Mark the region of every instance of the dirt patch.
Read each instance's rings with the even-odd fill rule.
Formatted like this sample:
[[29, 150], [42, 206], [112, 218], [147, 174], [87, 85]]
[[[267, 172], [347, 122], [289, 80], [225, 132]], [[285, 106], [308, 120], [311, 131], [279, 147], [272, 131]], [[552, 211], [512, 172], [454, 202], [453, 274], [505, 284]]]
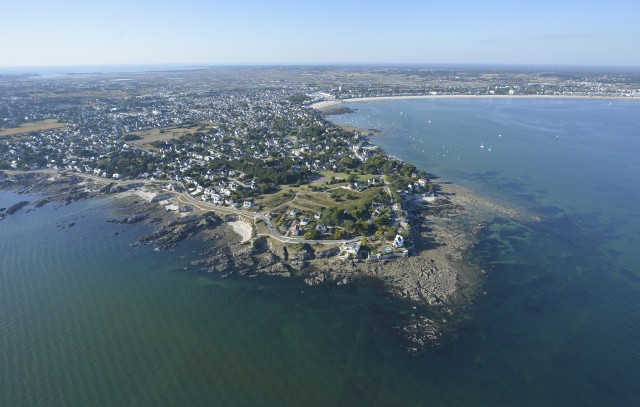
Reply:
[[[129, 144], [137, 146], [148, 151], [154, 150], [152, 143], [167, 141], [180, 138], [182, 136], [195, 133], [196, 132], [206, 132], [218, 125], [210, 122], [186, 127], [177, 127], [157, 128], [129, 133], [125, 137], [125, 141]], [[132, 135], [131, 139], [126, 139]]]
[[28, 123], [24, 123], [18, 127], [5, 129], [0, 129], [0, 137], [6, 137], [18, 135], [26, 134], [34, 132], [39, 132], [52, 130], [67, 127], [71, 125], [70, 123], [62, 123], [54, 119], [49, 119], [41, 121]]

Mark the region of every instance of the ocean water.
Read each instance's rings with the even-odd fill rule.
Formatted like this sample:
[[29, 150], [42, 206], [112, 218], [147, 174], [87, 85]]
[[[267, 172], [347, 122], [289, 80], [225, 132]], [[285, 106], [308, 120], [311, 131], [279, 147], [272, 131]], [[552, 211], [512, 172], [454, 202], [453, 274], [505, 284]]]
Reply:
[[[422, 377], [417, 363], [398, 345], [399, 336], [393, 328], [397, 316], [412, 310], [384, 296], [376, 285], [365, 284], [342, 287], [308, 287], [300, 280], [264, 277], [224, 279], [183, 270], [202, 248], [203, 242], [185, 241], [172, 252], [154, 252], [152, 247], [130, 245], [150, 227], [108, 223], [112, 218], [109, 201], [89, 200], [66, 205], [51, 204], [35, 209], [31, 204], [0, 222], [0, 397], [0, 406], [10, 406], [217, 405], [221, 406], [348, 405], [363, 403], [370, 405], [418, 405], [433, 389], [421, 388]], [[36, 201], [36, 197], [1, 191], [0, 208], [24, 200]]]
[[[109, 201], [89, 200], [65, 205], [27, 206], [0, 222], [0, 406], [162, 405], [281, 406], [317, 405], [446, 406], [634, 406], [640, 398], [640, 216], [636, 208], [639, 196], [640, 102], [593, 100], [438, 100], [356, 103], [357, 113], [335, 118], [356, 125], [382, 128], [386, 134], [375, 141], [389, 152], [449, 180], [505, 203], [522, 206], [542, 217], [541, 223], [496, 219], [483, 231], [479, 246], [470, 255], [488, 269], [483, 296], [456, 332], [443, 339], [445, 346], [417, 357], [407, 353], [394, 326], [414, 310], [388, 297], [374, 284], [363, 283], [342, 287], [307, 287], [296, 279], [264, 278], [219, 278], [184, 269], [205, 243], [186, 240], [172, 252], [154, 252], [151, 247], [130, 245], [150, 227], [107, 223], [113, 218]], [[0, 190], [0, 207], [36, 198]]]
[[469, 335], [457, 343], [455, 365], [466, 366], [463, 391], [483, 385], [486, 393], [467, 400], [474, 405], [637, 405], [640, 401], [640, 193], [640, 101], [589, 99], [471, 99], [396, 100], [349, 104], [357, 113], [335, 117], [335, 122], [383, 130], [385, 135], [372, 140], [383, 149], [444, 179], [462, 185], [502, 203], [518, 206], [542, 217], [542, 222], [521, 222], [498, 218], [484, 230], [476, 254], [489, 269], [485, 298], [467, 327]]

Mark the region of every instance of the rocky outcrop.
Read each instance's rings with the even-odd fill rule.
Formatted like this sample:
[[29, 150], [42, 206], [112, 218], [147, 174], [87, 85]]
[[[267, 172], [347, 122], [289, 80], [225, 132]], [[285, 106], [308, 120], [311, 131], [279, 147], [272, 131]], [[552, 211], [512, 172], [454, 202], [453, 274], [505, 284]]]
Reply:
[[315, 252], [315, 258], [320, 259], [325, 259], [331, 257], [337, 256], [340, 252], [340, 248], [339, 247], [335, 247], [330, 249], [318, 251]]
[[[114, 205], [115, 222], [131, 224], [144, 222], [157, 225], [156, 230], [138, 239], [139, 243], [154, 246], [157, 250], [169, 249], [179, 242], [196, 236], [207, 242], [208, 247], [198, 260], [191, 262], [200, 272], [215, 273], [224, 278], [233, 274], [249, 276], [264, 275], [286, 277], [299, 276], [310, 286], [321, 284], [345, 285], [361, 279], [373, 279], [384, 282], [387, 291], [411, 304], [445, 313], [461, 302], [461, 293], [471, 280], [457, 265], [462, 259], [462, 255], [474, 244], [474, 236], [483, 222], [481, 217], [469, 215], [470, 211], [460, 205], [453, 195], [424, 207], [413, 208], [407, 203], [411, 225], [413, 246], [410, 257], [390, 260], [374, 261], [345, 259], [340, 255], [340, 248], [308, 244], [284, 245], [263, 236], [242, 244], [238, 235], [216, 215], [195, 210], [189, 213], [176, 214], [129, 192], [119, 195]], [[32, 177], [21, 184], [14, 179], [2, 181], [32, 188], [40, 182], [42, 190], [53, 193], [40, 201], [43, 205], [50, 199], [62, 203], [93, 196], [98, 189], [102, 194], [118, 193], [129, 188], [110, 183], [100, 188], [95, 185], [74, 185], [70, 176], [55, 184]], [[436, 343], [442, 323], [437, 319], [417, 314], [399, 328], [415, 349]], [[0, 212], [0, 219], [14, 213], [29, 202], [23, 201]], [[474, 200], [462, 200], [466, 206], [474, 205]]]
[[142, 214], [138, 214], [130, 217], [125, 218], [120, 221], [120, 223], [131, 224], [133, 224], [142, 221], [147, 218], [147, 216]]
[[25, 206], [29, 204], [29, 201], [22, 201], [9, 206], [5, 211], [5, 213], [8, 215], [12, 215], [19, 210]]

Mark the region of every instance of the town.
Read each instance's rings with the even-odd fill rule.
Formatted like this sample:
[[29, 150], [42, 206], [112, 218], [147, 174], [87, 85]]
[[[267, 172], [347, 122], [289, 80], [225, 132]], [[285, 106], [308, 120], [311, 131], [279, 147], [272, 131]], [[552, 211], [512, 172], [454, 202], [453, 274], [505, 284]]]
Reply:
[[289, 67], [222, 67], [163, 72], [61, 75], [57, 76], [7, 75], [0, 77], [0, 171], [51, 171], [57, 174], [79, 174], [106, 182], [129, 182], [136, 180], [160, 190], [158, 201], [168, 210], [186, 209], [236, 213], [254, 221], [258, 232], [288, 243], [340, 244], [344, 255], [377, 258], [407, 254], [411, 244], [411, 226], [403, 204], [432, 200], [436, 191], [424, 171], [389, 156], [370, 143], [367, 129], [343, 129], [332, 124], [311, 106], [314, 102], [367, 96], [536, 94], [543, 95], [640, 96], [637, 78], [623, 71], [617, 75], [580, 72], [536, 72], [521, 70], [494, 70], [486, 72], [479, 68]]
[[[287, 243], [306, 242], [342, 244], [343, 254], [373, 256], [406, 255], [411, 228], [401, 205], [407, 195], [432, 196], [434, 191], [423, 170], [389, 157], [370, 143], [365, 135], [335, 127], [309, 106], [313, 89], [276, 89], [201, 90], [199, 82], [189, 91], [180, 86], [172, 88], [165, 82], [105, 81], [101, 78], [61, 80], [5, 81], [3, 87], [13, 86], [2, 100], [3, 131], [0, 146], [0, 169], [17, 171], [52, 171], [58, 174], [79, 174], [108, 182], [139, 181], [162, 188], [164, 200], [156, 199], [170, 211], [182, 207], [227, 212], [232, 210], [256, 221], [258, 229], [269, 226], [263, 232]], [[29, 92], [21, 91], [20, 86], [28, 86]]]

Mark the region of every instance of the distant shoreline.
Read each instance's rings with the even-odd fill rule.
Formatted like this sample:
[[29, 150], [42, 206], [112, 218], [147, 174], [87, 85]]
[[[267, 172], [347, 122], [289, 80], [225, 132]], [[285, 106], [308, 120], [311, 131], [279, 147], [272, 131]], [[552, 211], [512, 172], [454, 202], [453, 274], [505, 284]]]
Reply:
[[336, 99], [314, 103], [311, 107], [322, 112], [334, 109], [344, 103], [369, 102], [391, 100], [431, 99], [583, 99], [636, 100], [640, 101], [640, 97], [620, 96], [598, 96], [576, 95], [483, 95], [464, 95], [410, 95], [388, 96], [363, 97], [359, 98]]
[[342, 99], [341, 102], [351, 103], [352, 102], [365, 102], [383, 100], [408, 99], [472, 99], [476, 98], [491, 99], [495, 98], [498, 99], [529, 99], [527, 98], [536, 99], [609, 99], [640, 100], [640, 97], [618, 96], [598, 96], [576, 95], [408, 95], [404, 96], [391, 96], [369, 97]]

